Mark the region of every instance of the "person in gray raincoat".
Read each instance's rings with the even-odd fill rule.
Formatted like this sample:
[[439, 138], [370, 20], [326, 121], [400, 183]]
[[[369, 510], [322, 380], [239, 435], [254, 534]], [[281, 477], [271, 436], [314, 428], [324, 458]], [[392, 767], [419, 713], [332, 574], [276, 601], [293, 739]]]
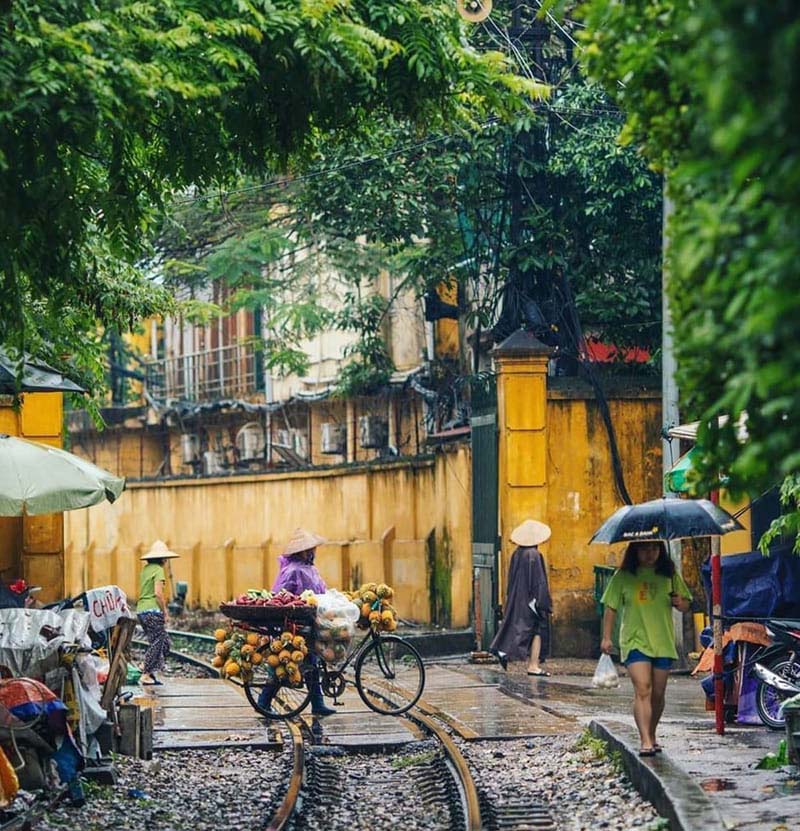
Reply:
[[545, 563], [538, 547], [550, 538], [551, 530], [546, 524], [529, 519], [513, 530], [509, 539], [518, 546], [513, 553], [510, 561], [504, 619], [490, 647], [490, 652], [496, 656], [505, 669], [509, 660], [528, 661], [527, 674], [535, 676], [549, 676], [540, 665], [549, 650], [549, 618], [552, 608]]

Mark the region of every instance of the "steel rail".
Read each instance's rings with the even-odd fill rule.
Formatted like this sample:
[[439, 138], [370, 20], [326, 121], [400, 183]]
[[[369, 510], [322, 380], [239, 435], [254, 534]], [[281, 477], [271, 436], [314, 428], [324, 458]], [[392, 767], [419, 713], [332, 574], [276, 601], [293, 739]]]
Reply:
[[[466, 831], [479, 831], [483, 829], [479, 797], [476, 785], [466, 760], [448, 732], [431, 717], [424, 713], [418, 701], [412, 708], [401, 715], [426, 729], [441, 743], [456, 775], [456, 784], [462, 794]], [[385, 691], [370, 689], [371, 693], [387, 700]], [[394, 692], [410, 700], [411, 695], [404, 690], [395, 690]]]
[[441, 743], [456, 774], [458, 786], [462, 794], [464, 804], [465, 824], [466, 831], [479, 831], [483, 828], [477, 788], [466, 760], [449, 734], [433, 719], [425, 714], [415, 705], [411, 710], [404, 714], [405, 717], [429, 730]]
[[[287, 790], [281, 803], [265, 827], [266, 831], [283, 831], [296, 810], [298, 799], [303, 782], [305, 767], [305, 747], [303, 734], [298, 724], [287, 719], [281, 723], [288, 731], [292, 740], [293, 750], [292, 770]], [[198, 657], [171, 649], [169, 654], [178, 660], [201, 668], [218, 677], [222, 678], [222, 673], [208, 662]], [[188, 639], [204, 642], [217, 642], [213, 637], [193, 633], [173, 631], [169, 633]], [[223, 679], [234, 686], [241, 692], [242, 688], [241, 682], [235, 679]], [[134, 643], [146, 645], [144, 641], [133, 639]]]
[[[447, 731], [432, 718], [424, 713], [417, 704], [400, 716], [417, 724], [434, 736], [442, 746], [448, 760], [462, 798], [466, 831], [480, 831], [483, 827], [478, 792], [467, 761]], [[267, 831], [282, 831], [295, 811], [304, 776], [304, 736], [299, 724], [287, 719], [282, 722], [291, 734], [293, 745], [293, 769], [289, 785], [283, 801], [267, 827]], [[198, 658], [174, 651], [170, 653], [177, 658], [220, 674], [216, 668]], [[214, 640], [208, 636], [196, 636], [192, 633], [182, 632], [170, 632], [176, 636], [210, 642]], [[379, 689], [371, 689], [372, 694], [385, 697], [385, 693]], [[403, 691], [396, 691], [408, 698], [412, 697]]]

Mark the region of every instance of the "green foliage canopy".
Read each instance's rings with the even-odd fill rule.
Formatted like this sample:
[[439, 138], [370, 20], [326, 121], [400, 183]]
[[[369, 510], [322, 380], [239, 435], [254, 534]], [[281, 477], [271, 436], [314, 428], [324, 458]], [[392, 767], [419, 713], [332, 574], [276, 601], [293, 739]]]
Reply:
[[[792, 0], [722, 0], [702, 4], [689, 0], [589, 0], [584, 6], [586, 68], [620, 104], [628, 118], [622, 137], [641, 146], [653, 164], [666, 169], [675, 211], [670, 221], [669, 294], [673, 313], [681, 404], [686, 416], [704, 420], [698, 439], [703, 451], [703, 485], [714, 488], [722, 470], [734, 491], [760, 492], [800, 468], [800, 330], [800, 108], [800, 7]], [[747, 412], [747, 440], [737, 441], [735, 424]], [[732, 416], [722, 428], [715, 418], [723, 413]]]
[[[304, 371], [300, 341], [316, 328], [333, 327], [357, 333], [355, 365], [341, 381], [345, 391], [363, 390], [385, 378], [390, 368], [379, 328], [397, 297], [421, 296], [450, 278], [459, 282], [460, 311], [469, 326], [492, 327], [497, 319], [506, 282], [515, 260], [563, 274], [572, 286], [586, 329], [617, 345], [658, 346], [660, 334], [660, 182], [633, 149], [621, 147], [616, 140], [621, 116], [600, 89], [577, 80], [558, 91], [548, 108], [530, 109], [510, 124], [486, 121], [472, 130], [433, 134], [415, 142], [408, 121], [386, 112], [364, 119], [345, 137], [321, 133], [313, 146], [307, 175], [278, 189], [234, 193], [223, 198], [177, 200], [158, 241], [172, 283], [194, 288], [219, 279], [234, 290], [233, 303], [262, 309], [268, 325], [267, 363], [277, 371]], [[523, 230], [518, 246], [511, 245], [509, 191], [514, 177], [527, 177], [536, 163], [539, 183], [523, 192], [520, 219]], [[533, 126], [540, 130], [548, 118], [551, 150], [538, 162], [509, 152]], [[339, 274], [344, 308], [329, 310], [319, 282], [325, 267]], [[382, 275], [390, 275], [393, 287], [381, 304], [375, 296]], [[555, 314], [561, 316], [566, 301], [558, 285]], [[310, 313], [290, 319], [286, 311], [299, 308]], [[625, 227], [625, 245], [619, 245], [619, 229]], [[310, 249], [323, 254], [303, 259]]]
[[317, 130], [347, 129], [359, 115], [381, 105], [415, 123], [508, 114], [542, 91], [538, 86], [514, 75], [498, 53], [479, 55], [464, 44], [462, 24], [451, 2], [376, 0], [132, 0], [40, 0], [36, 3], [11, 2], [0, 15], [0, 343], [33, 352], [62, 367], [68, 352], [80, 366], [97, 371], [98, 353], [83, 333], [97, 321], [109, 327], [128, 327], [138, 317], [169, 308], [169, 295], [130, 266], [142, 253], [142, 240], [165, 194], [191, 185], [207, 186], [246, 173], [257, 176], [288, 164], [301, 165], [307, 140]]

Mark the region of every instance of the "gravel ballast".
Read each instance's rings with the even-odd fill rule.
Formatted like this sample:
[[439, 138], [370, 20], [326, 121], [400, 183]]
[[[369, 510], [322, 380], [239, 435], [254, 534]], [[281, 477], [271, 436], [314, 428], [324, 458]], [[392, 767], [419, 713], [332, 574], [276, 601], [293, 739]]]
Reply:
[[600, 829], [623, 831], [630, 829], [659, 829], [667, 827], [650, 803], [642, 799], [606, 751], [605, 745], [593, 739], [576, 740], [576, 736], [549, 736], [538, 738], [503, 741], [460, 742], [460, 748], [469, 764], [482, 799], [499, 808], [511, 802], [529, 802], [547, 807], [559, 831], [593, 831]]
[[451, 828], [451, 801], [440, 789], [446, 787], [450, 776], [444, 767], [442, 752], [434, 740], [426, 740], [411, 744], [396, 752], [360, 754], [327, 754], [324, 747], [310, 753], [307, 763], [307, 776], [303, 791], [302, 811], [294, 817], [290, 825], [291, 831], [332, 831], [336, 829], [362, 829], [388, 827], [410, 831]]
[[291, 767], [291, 753], [285, 746], [283, 751], [263, 751], [242, 749], [198, 750], [160, 753], [150, 762], [127, 757], [116, 757], [115, 764], [120, 775], [116, 786], [85, 785], [87, 803], [82, 809], [61, 805], [35, 826], [40, 830], [69, 828], [84, 831], [144, 831], [149, 828], [164, 831], [214, 831], [224, 828], [232, 831], [264, 827], [284, 796]]

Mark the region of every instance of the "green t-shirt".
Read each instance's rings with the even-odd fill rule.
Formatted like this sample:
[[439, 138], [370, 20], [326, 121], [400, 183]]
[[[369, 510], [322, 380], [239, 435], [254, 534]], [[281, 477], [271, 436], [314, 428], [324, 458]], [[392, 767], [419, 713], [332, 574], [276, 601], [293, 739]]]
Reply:
[[692, 596], [681, 575], [676, 572], [672, 578], [657, 574], [653, 568], [638, 567], [636, 575], [620, 568], [612, 577], [601, 599], [602, 604], [617, 611], [621, 615], [620, 638], [621, 659], [624, 663], [631, 649], [636, 649], [651, 657], [677, 658], [670, 593], [675, 592], [691, 601]]
[[144, 566], [140, 575], [140, 587], [137, 605], [137, 612], [141, 612], [153, 610], [159, 611], [161, 610], [155, 595], [155, 584], [159, 581], [166, 581], [164, 569], [162, 565], [149, 563]]

